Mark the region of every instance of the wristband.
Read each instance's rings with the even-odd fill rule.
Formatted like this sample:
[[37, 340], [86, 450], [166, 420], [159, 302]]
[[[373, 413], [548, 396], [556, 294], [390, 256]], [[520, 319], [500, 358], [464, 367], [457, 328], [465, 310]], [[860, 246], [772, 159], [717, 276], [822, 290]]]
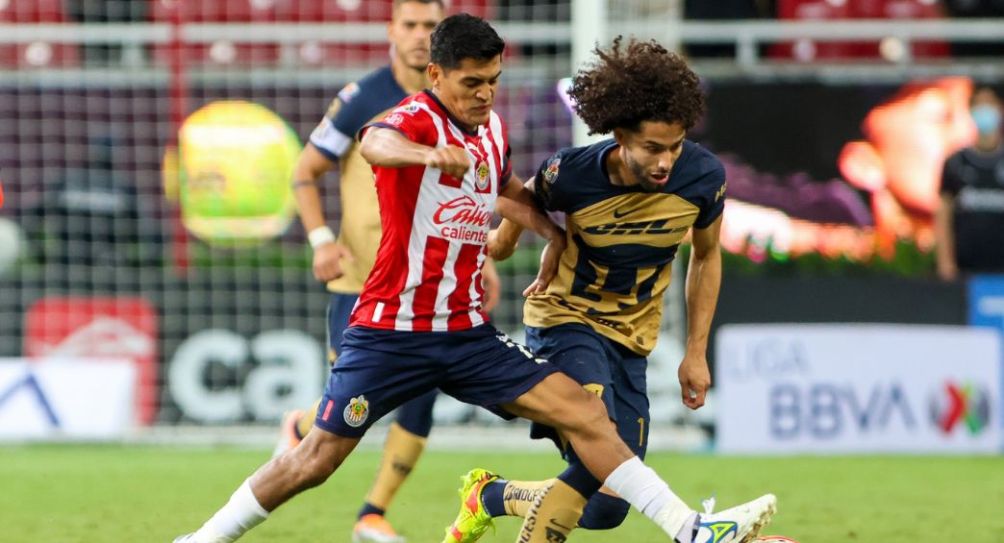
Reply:
[[311, 246], [315, 250], [325, 244], [334, 242], [336, 239], [334, 234], [328, 226], [322, 226], [311, 230], [308, 234], [308, 240]]

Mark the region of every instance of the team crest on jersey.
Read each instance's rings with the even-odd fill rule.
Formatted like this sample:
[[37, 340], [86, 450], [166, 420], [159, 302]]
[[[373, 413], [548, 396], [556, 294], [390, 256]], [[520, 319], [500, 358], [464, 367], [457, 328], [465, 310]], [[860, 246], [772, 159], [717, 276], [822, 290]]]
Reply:
[[346, 423], [352, 427], [359, 427], [365, 423], [369, 415], [369, 403], [363, 394], [359, 396], [351, 399], [349, 403], [345, 408], [343, 412], [343, 417]]
[[490, 172], [488, 164], [484, 162], [480, 162], [476, 168], [476, 185], [478, 190], [483, 191], [487, 189], [489, 184], [489, 174]]
[[353, 97], [354, 97], [359, 93], [360, 89], [357, 83], [354, 82], [347, 85], [339, 92], [337, 96], [342, 102], [347, 103], [351, 101]]
[[544, 170], [543, 175], [544, 179], [548, 184], [553, 183], [558, 174], [559, 170], [560, 162], [561, 161], [560, 157], [555, 157], [550, 160], [546, 170]]
[[401, 107], [397, 108], [397, 110], [406, 114], [412, 115], [418, 111], [420, 107], [417, 103], [413, 102], [409, 102], [409, 103]]
[[405, 120], [403, 115], [399, 113], [394, 113], [388, 116], [387, 116], [384, 122], [392, 126], [398, 127], [403, 124]]

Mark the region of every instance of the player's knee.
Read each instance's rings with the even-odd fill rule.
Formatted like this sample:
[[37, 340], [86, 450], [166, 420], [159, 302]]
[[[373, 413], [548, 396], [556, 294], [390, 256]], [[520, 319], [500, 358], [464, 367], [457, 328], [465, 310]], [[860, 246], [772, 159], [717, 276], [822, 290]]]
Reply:
[[629, 503], [619, 498], [603, 493], [596, 493], [589, 501], [579, 522], [580, 527], [591, 530], [606, 530], [618, 527], [625, 519], [630, 509]]

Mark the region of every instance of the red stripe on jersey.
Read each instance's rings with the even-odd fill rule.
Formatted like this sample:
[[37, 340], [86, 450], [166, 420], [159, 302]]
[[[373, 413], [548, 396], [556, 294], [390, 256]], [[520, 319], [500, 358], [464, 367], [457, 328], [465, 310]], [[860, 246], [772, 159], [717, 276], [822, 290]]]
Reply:
[[426, 247], [423, 259], [422, 278], [421, 283], [416, 289], [413, 301], [413, 331], [432, 331], [432, 319], [435, 314], [435, 305], [440, 283], [444, 276], [446, 259], [449, 248], [449, 240], [429, 236], [426, 241]]
[[[409, 269], [408, 249], [420, 189], [423, 165], [397, 169], [387, 169], [376, 181], [382, 228], [382, 234], [375, 265], [365, 283], [355, 309], [350, 317], [350, 326], [358, 325], [393, 329], [400, 306], [400, 295], [407, 281]], [[377, 315], [377, 305], [382, 303], [382, 312]]]
[[448, 299], [448, 307], [449, 311], [448, 328], [453, 329], [457, 328], [462, 329], [470, 328], [473, 324], [469, 313], [472, 303], [470, 292], [471, 283], [477, 271], [478, 259], [483, 249], [481, 245], [469, 244], [464, 244], [458, 253], [454, 268], [454, 272], [457, 279], [456, 289], [450, 295]]
[[463, 179], [450, 176], [444, 173], [440, 175], [439, 182], [442, 186], [443, 185], [455, 188], [461, 188], [463, 184]]

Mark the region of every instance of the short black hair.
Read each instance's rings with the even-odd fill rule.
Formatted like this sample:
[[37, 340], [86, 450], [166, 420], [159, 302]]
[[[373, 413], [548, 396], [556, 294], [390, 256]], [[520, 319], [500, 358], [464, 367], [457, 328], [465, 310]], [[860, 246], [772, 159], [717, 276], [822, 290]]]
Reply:
[[502, 54], [506, 44], [487, 21], [469, 14], [462, 13], [447, 17], [438, 24], [431, 35], [431, 62], [447, 69], [457, 68], [463, 60], [469, 58], [480, 61], [489, 60]]
[[637, 41], [632, 39], [624, 46], [622, 36], [617, 36], [608, 50], [594, 49], [599, 59], [575, 75], [569, 94], [574, 101], [575, 110], [588, 127], [590, 134], [604, 134], [619, 128], [636, 132], [644, 121], [680, 123], [685, 130], [692, 128], [700, 119], [704, 111], [704, 99], [697, 76], [680, 56], [669, 51], [654, 41]]
[[403, 4], [412, 2], [424, 4], [437, 4], [440, 8], [445, 10], [446, 8], [443, 0], [393, 0], [393, 9], [396, 10], [399, 6]]

